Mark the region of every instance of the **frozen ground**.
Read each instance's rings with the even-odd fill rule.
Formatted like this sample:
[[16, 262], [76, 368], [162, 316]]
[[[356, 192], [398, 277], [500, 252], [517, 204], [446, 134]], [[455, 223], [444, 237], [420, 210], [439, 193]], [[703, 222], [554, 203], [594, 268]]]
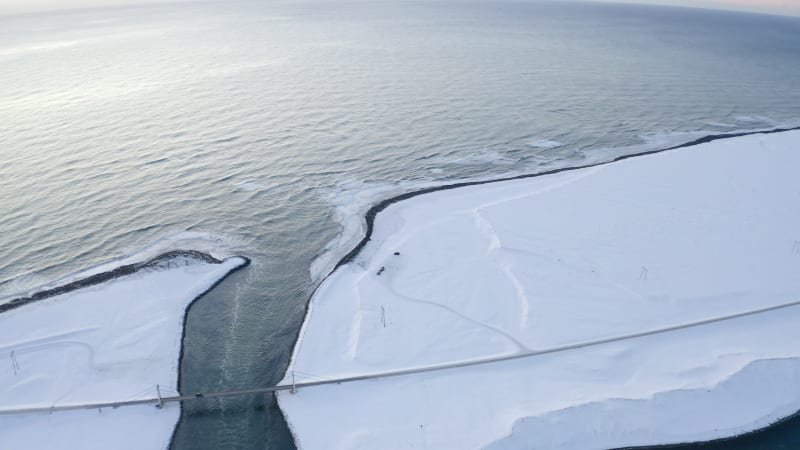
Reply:
[[[152, 398], [157, 384], [165, 396], [176, 394], [184, 314], [189, 304], [230, 272], [246, 263], [244, 258], [232, 257], [217, 265], [189, 257], [178, 257], [139, 272], [104, 283], [35, 302], [0, 314], [0, 410]], [[167, 448], [180, 413], [179, 406], [170, 405], [161, 410], [146, 405], [112, 409], [58, 412], [50, 414], [0, 415], [0, 449], [146, 449]]]
[[[393, 204], [376, 217], [373, 237], [354, 262], [343, 266], [324, 281], [313, 298], [285, 380], [293, 373], [298, 381], [376, 373], [508, 355], [556, 346], [641, 332], [800, 300], [800, 177], [800, 131], [745, 136], [553, 175], [436, 192]], [[385, 379], [304, 388], [295, 394], [279, 393], [280, 403], [300, 447], [306, 450], [340, 448], [520, 448], [599, 448], [714, 439], [759, 428], [800, 409], [800, 306], [688, 329], [524, 359]]]

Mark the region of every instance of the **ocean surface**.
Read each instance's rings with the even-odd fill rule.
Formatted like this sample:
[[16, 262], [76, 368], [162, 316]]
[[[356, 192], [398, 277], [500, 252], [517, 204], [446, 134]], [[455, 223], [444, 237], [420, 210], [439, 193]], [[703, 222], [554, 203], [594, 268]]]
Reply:
[[[184, 393], [252, 387], [277, 383], [285, 368], [309, 298], [318, 283], [362, 235], [362, 215], [371, 204], [398, 193], [459, 180], [486, 179], [612, 159], [619, 155], [670, 146], [712, 134], [800, 125], [800, 18], [674, 8], [561, 2], [384, 2], [350, 3], [329, 1], [196, 3], [0, 16], [0, 300], [72, 280], [85, 270], [176, 249], [204, 250], [219, 257], [237, 254], [252, 258], [252, 266], [236, 273], [196, 303], [189, 312], [180, 382]], [[173, 442], [174, 449], [292, 449], [291, 438], [272, 397], [255, 396], [187, 404]], [[794, 448], [800, 445], [800, 420], [792, 420], [761, 433], [724, 444], [724, 448]]]

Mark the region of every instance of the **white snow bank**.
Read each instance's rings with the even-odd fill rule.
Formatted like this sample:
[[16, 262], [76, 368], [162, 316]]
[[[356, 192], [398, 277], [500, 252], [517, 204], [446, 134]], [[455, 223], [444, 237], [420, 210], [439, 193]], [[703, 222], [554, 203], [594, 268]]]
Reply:
[[[662, 435], [674, 434], [667, 439], [672, 441], [689, 439], [693, 442], [712, 439], [724, 435], [736, 435], [750, 430], [741, 426], [741, 416], [747, 417], [753, 427], [763, 427], [797, 411], [800, 397], [800, 358], [755, 361], [712, 389], [685, 389], [656, 394], [651, 398], [639, 400], [616, 399], [579, 406], [553, 412], [542, 416], [522, 419], [515, 423], [512, 435], [489, 446], [487, 450], [509, 450], [527, 448], [528, 442], [542, 442], [543, 448], [564, 447], [578, 448], [585, 442], [593, 442], [593, 446], [599, 448], [612, 448], [620, 445], [633, 446], [651, 443], [653, 411], [658, 410]], [[737, 409], [740, 414], [718, 414], [723, 409]], [[709, 429], [705, 417], [714, 417], [714, 429]], [[699, 420], [686, 421], [687, 413]], [[618, 422], [627, 424], [621, 431], [618, 426]], [[573, 432], [563, 433], [568, 428]]]
[[[148, 269], [101, 284], [35, 302], [0, 314], [0, 410], [129, 400], [155, 397], [155, 385], [160, 385], [163, 395], [176, 395], [184, 315], [189, 304], [230, 272], [246, 263], [244, 258], [232, 257], [217, 265], [178, 257], [166, 268]], [[180, 413], [178, 405], [168, 405], [160, 410], [150, 406], [138, 406], [115, 409], [58, 412], [50, 414], [0, 415], [0, 448], [97, 449], [126, 449], [167, 448]]]
[[386, 184], [366, 183], [353, 180], [341, 182], [333, 188], [319, 190], [319, 195], [327, 200], [331, 204], [335, 219], [342, 227], [341, 232], [331, 241], [327, 244], [321, 253], [310, 265], [309, 272], [312, 281], [318, 281], [335, 266], [337, 259], [341, 257], [340, 251], [355, 244], [364, 235], [363, 213], [368, 209], [370, 204], [376, 202], [389, 192], [399, 188], [393, 184]]
[[[657, 329], [800, 300], [800, 208], [795, 207], [800, 199], [800, 131], [746, 136], [554, 175], [436, 192], [394, 204], [377, 216], [373, 237], [354, 263], [345, 265], [325, 280], [314, 296], [289, 369], [300, 382], [306, 377], [333, 378], [486, 358]], [[712, 439], [758, 428], [799, 409], [800, 306], [652, 336], [513, 361], [370, 381], [305, 388], [296, 394], [280, 393], [278, 398], [301, 448], [477, 448], [506, 445], [521, 437], [529, 448], [599, 448]], [[700, 408], [710, 413], [699, 416], [690, 411]]]

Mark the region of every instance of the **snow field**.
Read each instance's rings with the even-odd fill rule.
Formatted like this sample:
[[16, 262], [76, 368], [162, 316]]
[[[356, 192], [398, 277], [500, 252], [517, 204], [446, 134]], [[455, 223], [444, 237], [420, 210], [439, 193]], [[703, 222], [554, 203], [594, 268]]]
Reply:
[[[119, 401], [155, 397], [155, 386], [160, 385], [162, 395], [176, 395], [185, 310], [192, 302], [232, 271], [248, 263], [244, 258], [231, 257], [218, 264], [179, 259], [169, 269], [145, 270], [104, 283], [35, 302], [0, 314], [0, 410], [9, 409]], [[0, 448], [97, 449], [124, 449], [167, 448], [180, 414], [179, 406], [169, 405], [161, 410], [146, 405], [115, 409], [67, 411], [49, 414], [0, 415]]]
[[[393, 204], [376, 217], [374, 235], [358, 257], [329, 276], [314, 295], [288, 372], [335, 378], [487, 358], [641, 332], [800, 300], [800, 207], [800, 183], [795, 173], [800, 164], [800, 131], [733, 138], [558, 174], [440, 191]], [[278, 393], [279, 402], [301, 448], [515, 448], [514, 441], [535, 448], [599, 448], [703, 440], [734, 435], [763, 426], [800, 409], [798, 385], [800, 306], [663, 334], [512, 361], [401, 377], [301, 389], [297, 394]]]

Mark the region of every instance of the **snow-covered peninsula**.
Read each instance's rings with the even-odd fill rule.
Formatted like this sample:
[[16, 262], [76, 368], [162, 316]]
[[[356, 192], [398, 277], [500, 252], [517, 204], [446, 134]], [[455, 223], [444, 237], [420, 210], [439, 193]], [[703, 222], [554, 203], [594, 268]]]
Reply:
[[190, 304], [232, 271], [247, 264], [246, 258], [232, 257], [219, 261], [197, 252], [172, 252], [146, 263], [124, 266], [88, 279], [109, 278], [102, 283], [84, 282], [85, 286], [35, 300], [31, 298], [0, 314], [0, 449], [166, 449], [180, 415], [180, 406], [170, 404], [159, 410], [152, 405], [28, 414], [5, 414], [8, 410], [122, 401], [155, 397], [157, 384], [164, 396], [176, 394], [185, 310]]
[[[284, 382], [339, 378], [502, 357], [579, 343], [588, 345], [531, 357], [391, 377], [309, 387], [277, 396], [300, 449], [604, 448], [707, 440], [739, 434], [765, 426], [800, 410], [800, 305], [681, 328], [686, 325], [800, 301], [800, 130], [737, 137], [555, 174], [433, 192], [392, 204], [377, 215], [370, 240], [353, 261], [341, 266], [324, 281], [313, 297]], [[597, 344], [590, 343], [663, 329], [663, 332]]]

